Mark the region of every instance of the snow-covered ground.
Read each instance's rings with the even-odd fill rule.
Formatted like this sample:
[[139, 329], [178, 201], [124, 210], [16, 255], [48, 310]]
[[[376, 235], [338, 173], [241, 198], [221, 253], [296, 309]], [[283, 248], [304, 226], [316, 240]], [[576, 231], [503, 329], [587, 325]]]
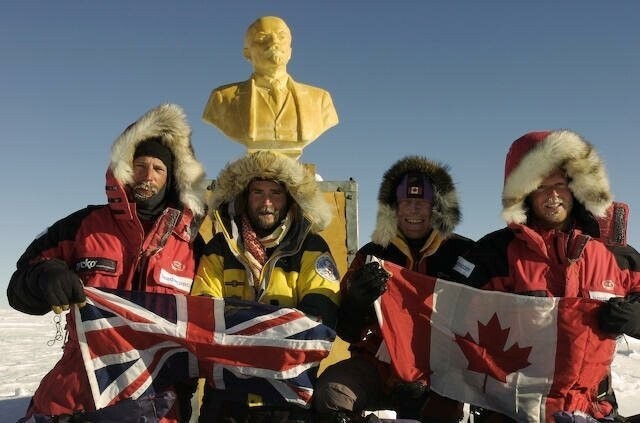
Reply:
[[[0, 418], [2, 423], [15, 422], [24, 415], [30, 396], [36, 389], [41, 378], [50, 370], [61, 355], [62, 341], [58, 340], [50, 346], [51, 341], [56, 335], [56, 327], [53, 313], [42, 316], [29, 316], [6, 308], [0, 310]], [[620, 411], [622, 415], [640, 414], [640, 340], [626, 337], [620, 341], [617, 354], [613, 366], [613, 382], [620, 404]]]

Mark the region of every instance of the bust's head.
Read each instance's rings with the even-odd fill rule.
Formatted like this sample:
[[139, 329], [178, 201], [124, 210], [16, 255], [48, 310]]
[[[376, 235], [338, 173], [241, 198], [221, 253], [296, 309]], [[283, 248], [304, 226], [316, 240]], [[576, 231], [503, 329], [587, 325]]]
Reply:
[[292, 51], [291, 46], [292, 36], [289, 28], [285, 22], [280, 18], [273, 16], [265, 16], [259, 18], [248, 27], [245, 37], [244, 48], [243, 53], [245, 58], [253, 64], [255, 70], [258, 72], [262, 69], [285, 67], [290, 59]]

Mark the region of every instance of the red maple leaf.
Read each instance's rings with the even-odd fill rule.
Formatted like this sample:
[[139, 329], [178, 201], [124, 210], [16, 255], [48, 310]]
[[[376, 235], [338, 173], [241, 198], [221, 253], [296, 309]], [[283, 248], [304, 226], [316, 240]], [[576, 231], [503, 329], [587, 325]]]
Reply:
[[469, 362], [468, 370], [485, 373], [483, 392], [486, 388], [487, 376], [491, 376], [497, 380], [504, 382], [509, 374], [526, 367], [531, 364], [528, 359], [532, 347], [520, 348], [517, 342], [507, 350], [503, 350], [505, 346], [510, 329], [503, 329], [495, 312], [486, 325], [478, 321], [478, 329], [479, 341], [476, 343], [472, 336], [468, 333], [463, 337], [456, 334], [455, 341], [459, 346]]

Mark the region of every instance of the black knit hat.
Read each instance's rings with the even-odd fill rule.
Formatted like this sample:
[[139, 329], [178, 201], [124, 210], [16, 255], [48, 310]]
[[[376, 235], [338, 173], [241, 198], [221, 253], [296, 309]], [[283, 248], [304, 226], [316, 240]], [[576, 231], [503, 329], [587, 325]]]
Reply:
[[167, 168], [167, 173], [172, 174], [173, 159], [173, 155], [170, 149], [164, 145], [159, 137], [145, 139], [137, 145], [133, 158], [135, 159], [141, 156], [148, 156], [158, 158], [164, 163]]
[[426, 200], [432, 203], [433, 201], [433, 188], [429, 179], [425, 173], [415, 172], [407, 172], [398, 185], [396, 189], [396, 201], [399, 202], [404, 199], [411, 198], [417, 198]]

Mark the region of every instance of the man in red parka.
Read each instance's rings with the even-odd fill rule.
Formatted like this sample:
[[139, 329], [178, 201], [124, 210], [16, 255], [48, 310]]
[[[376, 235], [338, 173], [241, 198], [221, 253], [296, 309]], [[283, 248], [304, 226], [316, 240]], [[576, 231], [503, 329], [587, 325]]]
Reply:
[[[640, 256], [631, 246], [602, 242], [597, 219], [604, 218], [613, 201], [604, 164], [591, 144], [572, 131], [529, 132], [513, 143], [506, 157], [504, 186], [502, 195], [503, 217], [508, 226], [481, 238], [468, 253], [459, 258], [454, 270], [461, 282], [484, 289], [544, 297], [578, 297], [598, 299], [605, 302], [600, 313], [600, 326], [605, 336], [623, 333], [640, 338]], [[594, 379], [603, 381], [597, 386], [575, 386], [565, 395], [563, 409], [554, 411], [585, 412], [599, 419], [614, 419], [616, 404], [609, 378], [610, 348], [590, 352]], [[474, 422], [506, 422], [511, 420], [490, 410], [479, 410]]]
[[[59, 313], [85, 301], [83, 286], [161, 293], [189, 293], [196, 269], [194, 246], [199, 224], [204, 213], [205, 174], [203, 166], [195, 157], [190, 139], [191, 131], [183, 111], [178, 105], [164, 104], [149, 111], [125, 130], [114, 142], [106, 177], [106, 193], [109, 204], [86, 207], [56, 222], [31, 243], [19, 260], [10, 281], [7, 292], [10, 305], [17, 310], [30, 314], [42, 315], [52, 310]], [[27, 414], [55, 415], [70, 414], [83, 410], [91, 411], [95, 408], [86, 376], [77, 342], [67, 342], [61, 359], [42, 381], [34, 395]], [[69, 341], [77, 338], [72, 312], [66, 318]], [[180, 421], [180, 413], [176, 402], [162, 422]], [[183, 414], [189, 414], [188, 401], [183, 401]]]

